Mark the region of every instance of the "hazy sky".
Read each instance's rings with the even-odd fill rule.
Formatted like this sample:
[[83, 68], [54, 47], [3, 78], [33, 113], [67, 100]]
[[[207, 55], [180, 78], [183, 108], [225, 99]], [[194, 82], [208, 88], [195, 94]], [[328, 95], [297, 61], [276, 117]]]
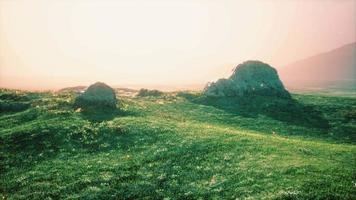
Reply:
[[297, 1], [279, 0], [234, 1], [222, 0], [132, 0], [125, 1], [111, 0], [0, 0], [0, 87], [6, 87], [28, 89], [51, 89], [79, 85], [86, 85], [100, 80], [112, 85], [177, 85], [202, 84], [229, 74], [231, 69], [237, 64], [250, 59], [262, 60], [278, 68], [291, 62], [356, 41], [356, 0], [318, 0], [301, 0]]

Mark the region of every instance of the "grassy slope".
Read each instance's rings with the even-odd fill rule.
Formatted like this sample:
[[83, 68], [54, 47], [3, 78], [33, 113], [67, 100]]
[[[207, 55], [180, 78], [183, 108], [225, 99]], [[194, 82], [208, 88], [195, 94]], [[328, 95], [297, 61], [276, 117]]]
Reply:
[[[294, 95], [295, 99], [306, 104], [314, 105], [321, 110], [332, 126], [327, 130], [300, 126], [272, 119], [263, 115], [248, 117], [209, 106], [192, 103], [185, 99], [173, 96], [149, 98], [124, 98], [122, 102], [124, 114], [104, 116], [74, 112], [71, 108], [72, 96], [67, 94], [56, 95], [42, 94], [31, 99], [32, 107], [23, 111], [2, 113], [0, 117], [1, 137], [0, 150], [1, 168], [0, 181], [0, 196], [11, 199], [78, 199], [214, 199], [259, 198], [274, 199], [351, 199], [356, 197], [356, 164], [355, 127], [353, 121], [343, 123], [342, 114], [356, 108], [354, 97], [333, 97], [306, 95]], [[105, 118], [102, 122], [92, 121], [98, 118]]]

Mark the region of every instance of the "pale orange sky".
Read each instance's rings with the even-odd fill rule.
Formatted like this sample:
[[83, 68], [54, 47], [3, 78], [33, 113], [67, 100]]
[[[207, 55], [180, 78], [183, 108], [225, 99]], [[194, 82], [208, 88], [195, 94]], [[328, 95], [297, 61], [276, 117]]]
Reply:
[[0, 0], [0, 87], [27, 89], [56, 89], [69, 86], [86, 85], [98, 81], [103, 81], [111, 85], [167, 85], [176, 87], [195, 84], [204, 84], [209, 81], [228, 75], [234, 66], [246, 60], [257, 59], [268, 63], [277, 68], [294, 61], [356, 41], [356, 0], [302, 0], [296, 1], [278, 0], [234, 1], [222, 0], [130, 0], [126, 1], [90, 0]]

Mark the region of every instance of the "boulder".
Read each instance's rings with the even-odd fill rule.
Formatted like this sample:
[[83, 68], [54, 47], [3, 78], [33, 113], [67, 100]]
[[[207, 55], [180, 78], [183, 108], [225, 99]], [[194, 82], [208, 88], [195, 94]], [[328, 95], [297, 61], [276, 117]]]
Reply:
[[258, 95], [261, 96], [273, 96], [283, 98], [289, 98], [291, 97], [288, 91], [284, 87], [279, 77], [277, 72], [274, 68], [267, 64], [259, 61], [247, 61], [235, 67], [233, 74], [227, 79], [221, 79], [216, 82], [208, 84], [204, 90], [205, 96], [226, 97], [238, 97]]
[[110, 109], [116, 108], [117, 99], [116, 98], [115, 91], [109, 86], [104, 83], [100, 82], [97, 82], [97, 83], [90, 85], [84, 93], [76, 97], [75, 102], [75, 107], [78, 108], [84, 108], [84, 109], [88, 108], [105, 109], [109, 108]]

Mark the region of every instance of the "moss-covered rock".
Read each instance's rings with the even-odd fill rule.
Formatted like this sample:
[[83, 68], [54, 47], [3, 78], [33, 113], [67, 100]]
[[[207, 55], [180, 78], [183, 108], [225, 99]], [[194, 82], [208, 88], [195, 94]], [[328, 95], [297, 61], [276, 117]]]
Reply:
[[84, 93], [76, 97], [75, 102], [75, 107], [78, 108], [83, 108], [85, 109], [90, 108], [105, 109], [109, 109], [116, 108], [117, 99], [115, 93], [115, 91], [109, 86], [104, 83], [100, 82], [97, 82], [97, 83], [90, 85]]
[[277, 72], [274, 68], [267, 64], [259, 61], [246, 61], [236, 67], [232, 75], [227, 79], [221, 79], [216, 82], [210, 84], [205, 88], [204, 93], [208, 96], [227, 96], [231, 97], [240, 96], [249, 96], [253, 95], [270, 96], [274, 96], [284, 98], [290, 98], [290, 94], [284, 87], [279, 77]]

